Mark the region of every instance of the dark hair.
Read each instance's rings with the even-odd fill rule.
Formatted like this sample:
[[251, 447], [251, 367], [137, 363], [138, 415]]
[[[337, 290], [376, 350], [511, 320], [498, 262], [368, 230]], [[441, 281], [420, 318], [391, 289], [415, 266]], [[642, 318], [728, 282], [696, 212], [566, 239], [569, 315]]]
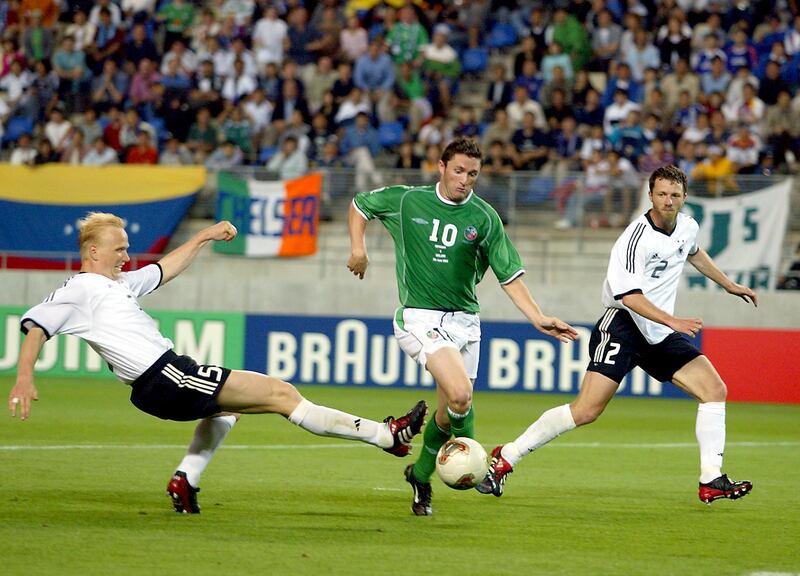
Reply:
[[674, 165], [665, 165], [656, 169], [651, 175], [649, 179], [649, 191], [652, 193], [657, 179], [661, 179], [681, 185], [685, 195], [687, 192], [687, 176], [681, 169]]
[[483, 162], [483, 154], [479, 145], [474, 140], [464, 137], [459, 137], [449, 143], [442, 153], [440, 159], [445, 165], [457, 154], [462, 154], [468, 157], [481, 160], [481, 166]]

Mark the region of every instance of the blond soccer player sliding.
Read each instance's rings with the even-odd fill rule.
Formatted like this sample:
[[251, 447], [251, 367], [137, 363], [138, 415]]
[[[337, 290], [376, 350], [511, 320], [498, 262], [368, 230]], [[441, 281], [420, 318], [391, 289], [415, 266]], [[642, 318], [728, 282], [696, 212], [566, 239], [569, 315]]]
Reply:
[[154, 320], [139, 307], [138, 299], [171, 281], [188, 267], [203, 247], [212, 241], [231, 241], [238, 232], [230, 222], [222, 221], [204, 229], [156, 263], [132, 272], [122, 272], [128, 260], [128, 240], [123, 221], [113, 214], [93, 212], [83, 219], [79, 237], [81, 261], [80, 272], [23, 315], [20, 328], [26, 334], [19, 357], [16, 382], [8, 397], [8, 406], [12, 417], [29, 418], [32, 402], [39, 398], [34, 382], [34, 365], [46, 340], [58, 334], [72, 334], [86, 341], [108, 364], [116, 377], [131, 388], [131, 402], [142, 411], [162, 419], [180, 421], [199, 420], [189, 450], [170, 481], [167, 490], [177, 512], [196, 513], [200, 511], [196, 496], [200, 477], [215, 452], [241, 414], [277, 413], [313, 434], [361, 441], [377, 446], [399, 457], [409, 454], [411, 439], [422, 429], [427, 407], [421, 400], [404, 416], [377, 422], [313, 403], [303, 397], [291, 384], [264, 374], [212, 365], [198, 365], [192, 358], [174, 353], [172, 342], [160, 333]]

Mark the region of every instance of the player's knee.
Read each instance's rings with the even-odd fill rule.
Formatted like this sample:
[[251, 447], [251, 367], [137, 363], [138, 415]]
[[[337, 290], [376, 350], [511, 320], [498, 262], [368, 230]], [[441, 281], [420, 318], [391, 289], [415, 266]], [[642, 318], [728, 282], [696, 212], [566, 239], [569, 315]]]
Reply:
[[469, 411], [472, 401], [472, 392], [467, 388], [465, 389], [457, 390], [448, 397], [448, 407], [454, 412], [458, 414], [464, 414]]
[[724, 382], [720, 379], [715, 379], [711, 384], [704, 389], [702, 396], [700, 399], [701, 402], [725, 402], [727, 398], [727, 388]]
[[294, 405], [298, 404], [303, 398], [297, 389], [291, 383], [276, 379], [272, 387], [272, 395], [271, 402], [279, 406]]
[[589, 424], [597, 420], [604, 410], [604, 406], [588, 406], [574, 405], [575, 404], [569, 406], [576, 426], [581, 426]]

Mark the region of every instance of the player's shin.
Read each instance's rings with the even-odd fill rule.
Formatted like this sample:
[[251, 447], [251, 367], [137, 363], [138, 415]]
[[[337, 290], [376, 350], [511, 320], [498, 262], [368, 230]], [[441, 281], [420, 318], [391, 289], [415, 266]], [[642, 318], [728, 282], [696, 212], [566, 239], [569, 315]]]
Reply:
[[387, 448], [393, 446], [393, 438], [385, 424], [359, 417], [334, 409], [323, 406], [316, 405], [304, 398], [289, 416], [289, 421], [316, 435], [362, 441], [383, 448]]
[[567, 404], [549, 410], [543, 413], [525, 432], [512, 442], [503, 446], [501, 454], [513, 467], [522, 457], [544, 445], [566, 431], [572, 430], [576, 426], [569, 405]]
[[192, 487], [198, 487], [201, 476], [211, 459], [214, 453], [237, 421], [237, 417], [233, 415], [226, 415], [207, 418], [199, 421], [195, 429], [194, 436], [187, 452], [177, 469], [186, 473], [186, 479]]
[[448, 407], [447, 412], [451, 428], [450, 429], [452, 436], [457, 437], [463, 437], [474, 438], [475, 420], [474, 412], [474, 407], [470, 406], [466, 413], [462, 414], [456, 413]]
[[423, 435], [423, 446], [418, 459], [415, 463], [413, 469], [414, 477], [420, 482], [427, 483], [435, 470], [436, 457], [439, 450], [450, 438], [451, 432], [442, 430], [437, 423], [434, 412], [434, 416], [430, 418], [425, 428]]
[[696, 436], [699, 444], [701, 473], [699, 482], [708, 483], [721, 475], [721, 470], [726, 436], [725, 419], [726, 408], [724, 402], [705, 402], [698, 405], [696, 424]]

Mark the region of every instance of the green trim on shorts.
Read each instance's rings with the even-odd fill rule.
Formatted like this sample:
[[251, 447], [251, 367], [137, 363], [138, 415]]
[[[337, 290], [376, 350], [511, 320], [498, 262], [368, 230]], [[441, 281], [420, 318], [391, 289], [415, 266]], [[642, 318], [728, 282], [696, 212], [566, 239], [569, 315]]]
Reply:
[[401, 306], [396, 309], [394, 318], [396, 322], [400, 329], [405, 330], [404, 323], [403, 315], [405, 308]]

